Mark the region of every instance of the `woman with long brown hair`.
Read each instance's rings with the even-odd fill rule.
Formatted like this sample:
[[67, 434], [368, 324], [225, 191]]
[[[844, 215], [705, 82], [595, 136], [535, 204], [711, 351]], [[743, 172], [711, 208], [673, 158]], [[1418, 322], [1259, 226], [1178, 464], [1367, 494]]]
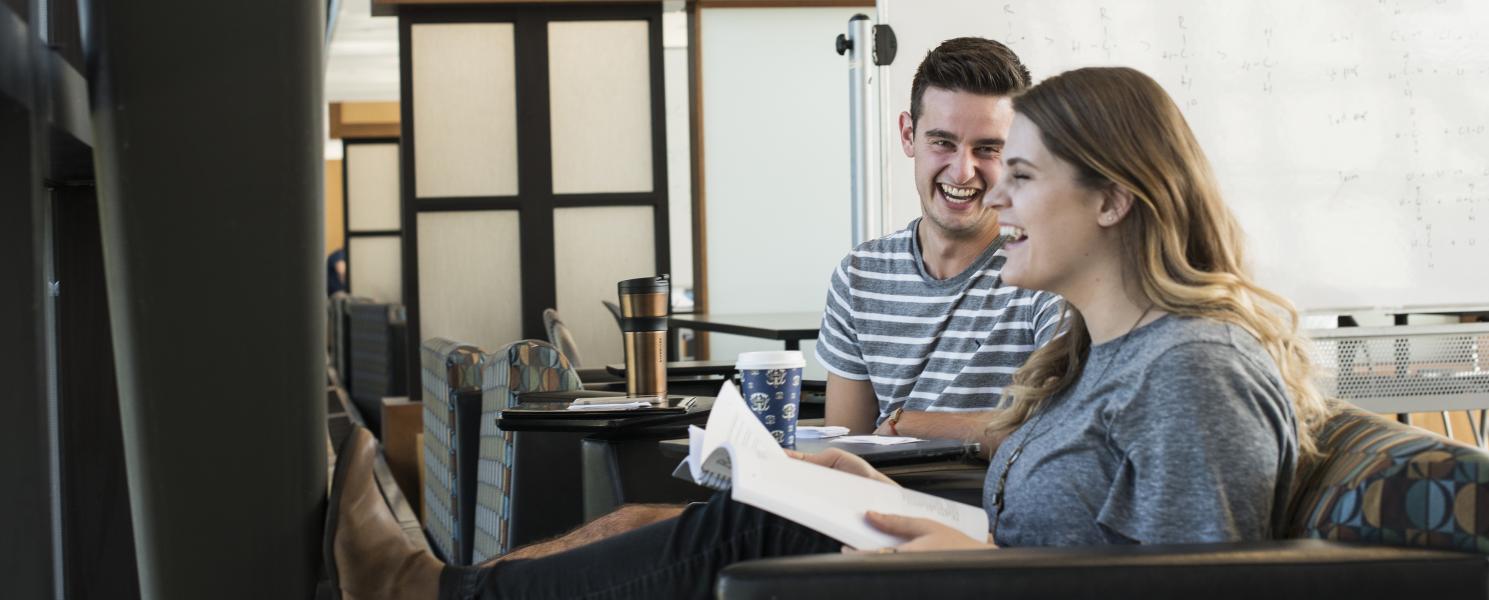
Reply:
[[[1014, 100], [1015, 117], [1004, 153], [1004, 179], [989, 197], [1009, 238], [1003, 277], [1008, 284], [1059, 293], [1068, 309], [1057, 338], [1031, 355], [1015, 375], [989, 428], [1000, 442], [983, 490], [994, 543], [1001, 545], [1054, 545], [1228, 541], [1267, 538], [1276, 531], [1299, 463], [1316, 452], [1312, 431], [1327, 418], [1324, 401], [1311, 382], [1311, 366], [1291, 303], [1254, 283], [1244, 264], [1242, 232], [1222, 200], [1207, 159], [1177, 106], [1153, 79], [1129, 68], [1086, 68], [1051, 77]], [[914, 549], [972, 548], [984, 545], [927, 520], [888, 518]]]
[[1061, 336], [1033, 354], [1016, 375], [990, 428], [1007, 435], [990, 469], [985, 497], [996, 539], [1002, 543], [1041, 544], [1113, 542], [1213, 541], [1267, 537], [1284, 507], [1297, 464], [1315, 452], [1312, 430], [1326, 418], [1325, 404], [1311, 382], [1311, 367], [1290, 302], [1256, 284], [1245, 267], [1243, 235], [1221, 197], [1207, 159], [1179, 109], [1155, 81], [1134, 69], [1089, 67], [1050, 78], [1015, 100], [1016, 116], [1005, 153], [1005, 179], [990, 199], [1013, 236], [1003, 277], [1012, 285], [1058, 292], [1070, 305]]

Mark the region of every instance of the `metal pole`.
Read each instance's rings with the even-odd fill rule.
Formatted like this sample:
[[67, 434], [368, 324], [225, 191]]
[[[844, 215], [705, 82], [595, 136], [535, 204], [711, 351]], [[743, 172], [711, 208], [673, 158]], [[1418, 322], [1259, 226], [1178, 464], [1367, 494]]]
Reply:
[[847, 34], [838, 37], [837, 47], [839, 54], [846, 54], [849, 64], [849, 92], [852, 239], [853, 246], [878, 237], [882, 232], [883, 213], [878, 184], [879, 142], [879, 120], [877, 82], [877, 69], [873, 56], [873, 24], [867, 15], [858, 14], [849, 19]]
[[320, 566], [320, 536], [326, 492], [325, 347], [323, 244], [322, 63], [325, 2], [268, 2], [228, 10], [218, 3], [189, 0], [84, 1], [87, 60], [108, 294], [118, 378], [125, 455], [142, 597], [154, 599], [239, 598], [311, 598]]

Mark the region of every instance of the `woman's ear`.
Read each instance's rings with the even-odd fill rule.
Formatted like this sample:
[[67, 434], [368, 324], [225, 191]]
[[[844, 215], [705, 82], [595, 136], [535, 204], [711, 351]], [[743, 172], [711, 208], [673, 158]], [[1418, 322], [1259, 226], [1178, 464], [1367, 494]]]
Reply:
[[1134, 200], [1133, 194], [1128, 190], [1114, 183], [1109, 183], [1102, 195], [1102, 202], [1098, 220], [1101, 226], [1106, 227], [1115, 226], [1123, 220], [1132, 208]]

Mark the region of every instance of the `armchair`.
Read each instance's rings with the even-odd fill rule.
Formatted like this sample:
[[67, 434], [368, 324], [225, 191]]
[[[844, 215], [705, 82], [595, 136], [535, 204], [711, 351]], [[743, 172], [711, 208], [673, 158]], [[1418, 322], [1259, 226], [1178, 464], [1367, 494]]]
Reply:
[[1342, 404], [1318, 437], [1323, 457], [1303, 473], [1289, 506], [1283, 539], [1260, 542], [1139, 547], [1010, 548], [990, 551], [858, 556], [828, 555], [754, 561], [731, 566], [722, 573], [716, 591], [724, 599], [845, 597], [876, 598], [989, 596], [1004, 600], [1023, 598], [1268, 598], [1489, 598], [1489, 475], [1489, 453]]
[[523, 438], [496, 428], [498, 412], [513, 405], [518, 392], [579, 390], [582, 384], [560, 351], [544, 341], [526, 340], [514, 342], [489, 353], [475, 346], [436, 337], [421, 344], [425, 477], [423, 495], [426, 516], [425, 525], [437, 553], [448, 563], [460, 565], [478, 564], [525, 543], [555, 535], [582, 522], [577, 437], [542, 436]]

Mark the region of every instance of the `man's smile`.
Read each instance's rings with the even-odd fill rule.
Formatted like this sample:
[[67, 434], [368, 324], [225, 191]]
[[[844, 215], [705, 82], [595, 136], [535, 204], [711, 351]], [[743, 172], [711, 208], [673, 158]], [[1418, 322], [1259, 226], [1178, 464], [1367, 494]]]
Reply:
[[968, 186], [959, 186], [937, 182], [936, 185], [942, 196], [950, 203], [954, 205], [958, 205], [967, 204], [979, 199], [983, 191], [983, 188]]

